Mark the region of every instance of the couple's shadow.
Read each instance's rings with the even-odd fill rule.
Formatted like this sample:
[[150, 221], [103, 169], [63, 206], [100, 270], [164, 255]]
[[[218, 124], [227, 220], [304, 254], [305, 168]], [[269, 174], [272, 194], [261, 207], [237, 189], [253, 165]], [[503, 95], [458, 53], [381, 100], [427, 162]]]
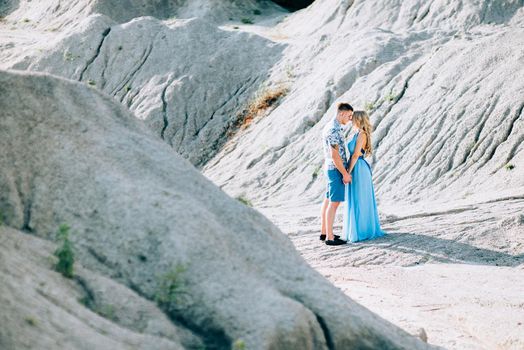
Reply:
[[409, 255], [416, 255], [421, 257], [422, 262], [431, 261], [446, 263], [464, 263], [495, 266], [504, 266], [513, 267], [524, 263], [524, 254], [514, 255], [504, 252], [484, 248], [480, 248], [454, 240], [450, 240], [426, 235], [401, 232], [391, 232], [382, 237], [372, 240], [363, 241], [355, 243], [350, 243], [350, 246], [357, 249], [361, 249], [367, 246], [398, 252]]

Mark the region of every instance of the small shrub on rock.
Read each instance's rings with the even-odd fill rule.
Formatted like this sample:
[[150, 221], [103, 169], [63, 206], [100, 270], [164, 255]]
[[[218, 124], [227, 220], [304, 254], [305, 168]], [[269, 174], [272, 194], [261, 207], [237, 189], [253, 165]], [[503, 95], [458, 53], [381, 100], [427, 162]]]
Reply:
[[117, 321], [117, 315], [116, 317], [115, 307], [112, 305], [106, 304], [108, 305], [102, 305], [95, 308], [94, 311], [99, 315], [103, 317], [112, 321]]
[[33, 327], [36, 327], [38, 323], [37, 321], [34, 317], [30, 316], [29, 316], [25, 318], [25, 322], [29, 325]]
[[233, 343], [232, 350], [246, 350], [246, 346], [245, 342], [241, 339], [238, 339]]
[[245, 205], [251, 207], [253, 206], [251, 201], [244, 196], [240, 196], [236, 197], [236, 199]]
[[286, 96], [289, 91], [287, 87], [281, 85], [274, 88], [267, 88], [256, 94], [255, 98], [251, 100], [248, 104], [246, 108], [238, 115], [238, 119], [237, 124], [241, 129], [245, 129], [252, 123], [255, 118], [263, 113], [271, 107], [275, 105], [279, 100]]
[[369, 113], [374, 110], [375, 106], [374, 107], [374, 103], [370, 102], [366, 102], [364, 107], [366, 111], [367, 112]]
[[322, 165], [318, 165], [313, 172], [312, 177], [314, 179], [316, 179], [321, 173], [322, 169]]
[[185, 281], [183, 275], [187, 269], [182, 265], [178, 264], [160, 277], [158, 288], [155, 298], [158, 305], [168, 311], [176, 310], [180, 298], [185, 292]]
[[390, 102], [394, 101], [397, 97], [396, 93], [392, 90], [385, 96], [385, 100], [389, 102]]
[[59, 259], [55, 266], [56, 271], [60, 272], [64, 277], [68, 278], [72, 278], [74, 274], [73, 270], [74, 266], [74, 254], [72, 244], [69, 239], [69, 233], [70, 227], [66, 224], [62, 224], [59, 228], [57, 235], [58, 241], [62, 244], [53, 254]]
[[68, 51], [64, 51], [63, 57], [65, 61], [73, 61], [75, 58], [72, 52]]

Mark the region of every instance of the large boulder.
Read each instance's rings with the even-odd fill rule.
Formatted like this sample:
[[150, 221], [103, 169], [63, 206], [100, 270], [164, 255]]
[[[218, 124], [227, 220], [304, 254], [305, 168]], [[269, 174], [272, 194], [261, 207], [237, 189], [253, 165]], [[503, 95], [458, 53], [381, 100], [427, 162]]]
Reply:
[[177, 292], [168, 298], [159, 299], [164, 310], [175, 323], [197, 335], [208, 348], [227, 349], [240, 338], [249, 349], [424, 349], [426, 345], [376, 316], [347, 297], [307, 265], [287, 238], [261, 214], [224, 194], [123, 107], [108, 96], [83, 84], [43, 74], [12, 72], [0, 72], [0, 173], [0, 210], [6, 225], [43, 238], [53, 238], [58, 225], [65, 222], [72, 226], [71, 237], [80, 262], [91, 271], [100, 273], [129, 288], [141, 297], [151, 300], [172, 288]]

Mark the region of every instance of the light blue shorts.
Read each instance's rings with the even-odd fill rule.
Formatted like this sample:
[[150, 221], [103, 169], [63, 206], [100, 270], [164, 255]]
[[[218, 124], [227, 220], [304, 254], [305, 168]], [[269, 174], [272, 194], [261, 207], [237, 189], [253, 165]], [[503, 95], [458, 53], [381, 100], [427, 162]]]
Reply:
[[341, 173], [336, 169], [328, 169], [325, 171], [328, 182], [326, 194], [326, 198], [327, 198], [332, 202], [343, 202], [345, 199], [345, 186], [343, 182], [343, 177]]

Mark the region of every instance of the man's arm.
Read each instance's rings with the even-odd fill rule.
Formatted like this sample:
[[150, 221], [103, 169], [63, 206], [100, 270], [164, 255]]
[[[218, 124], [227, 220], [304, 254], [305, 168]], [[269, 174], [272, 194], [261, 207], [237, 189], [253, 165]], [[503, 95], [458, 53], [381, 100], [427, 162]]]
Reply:
[[338, 145], [331, 145], [331, 154], [334, 164], [337, 169], [343, 176], [343, 182], [346, 184], [351, 182], [351, 178], [349, 174], [345, 168], [344, 167], [343, 162], [338, 150]]

